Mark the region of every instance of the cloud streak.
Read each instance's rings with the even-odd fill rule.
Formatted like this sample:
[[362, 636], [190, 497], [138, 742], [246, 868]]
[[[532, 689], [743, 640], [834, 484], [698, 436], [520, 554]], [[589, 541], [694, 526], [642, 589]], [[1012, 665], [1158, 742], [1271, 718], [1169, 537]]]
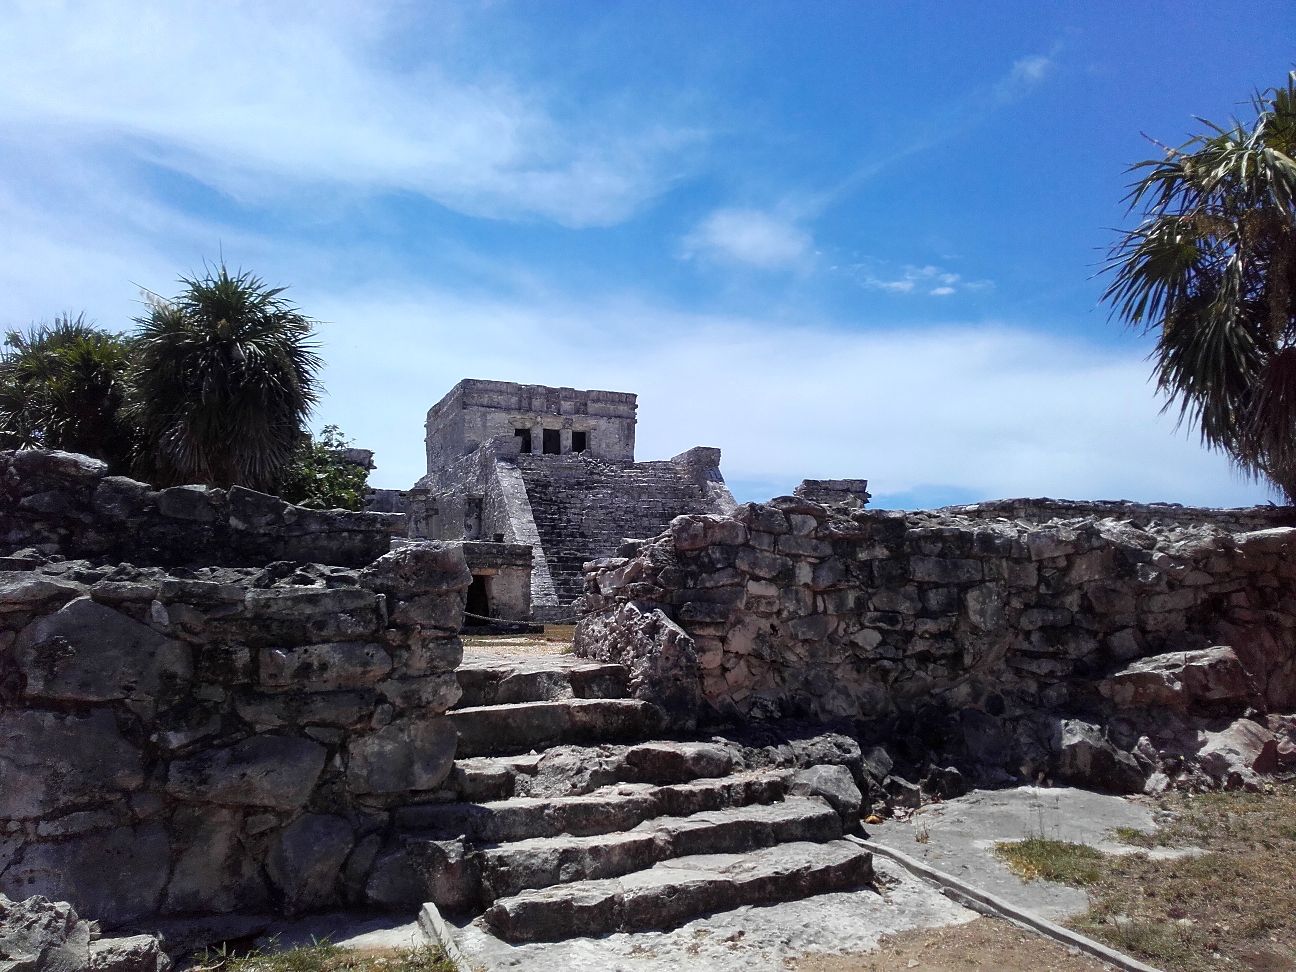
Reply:
[[792, 221], [776, 214], [754, 209], [725, 208], [714, 211], [702, 220], [682, 241], [681, 254], [687, 259], [697, 258], [744, 265], [768, 270], [806, 268], [812, 255], [813, 241], [809, 233]]
[[[594, 107], [565, 120], [541, 96], [502, 75], [461, 78], [431, 62], [401, 70], [380, 64], [382, 51], [399, 40], [400, 21], [356, 6], [322, 4], [288, 17], [278, 5], [204, 4], [130, 5], [71, 5], [35, 3], [8, 12], [0, 40], [0, 123], [15, 140], [22, 133], [78, 152], [110, 146], [186, 174], [241, 199], [258, 200], [287, 186], [321, 185], [353, 191], [409, 191], [475, 216], [545, 218], [570, 226], [608, 225], [626, 219], [687, 168], [686, 156], [703, 136], [691, 127], [602, 115]], [[67, 56], [51, 56], [49, 40], [56, 37]]]

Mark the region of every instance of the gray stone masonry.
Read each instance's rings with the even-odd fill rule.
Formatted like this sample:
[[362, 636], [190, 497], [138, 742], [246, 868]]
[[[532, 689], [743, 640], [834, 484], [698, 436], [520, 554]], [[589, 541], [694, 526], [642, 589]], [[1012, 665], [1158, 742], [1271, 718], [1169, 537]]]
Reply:
[[255, 568], [213, 568], [178, 571], [62, 560], [0, 574], [0, 893], [19, 899], [40, 893], [115, 927], [159, 917], [277, 911], [291, 913], [365, 902], [364, 888], [375, 857], [392, 836], [392, 806], [426, 799], [450, 774], [457, 735], [444, 713], [458, 698], [459, 632], [470, 575], [459, 545], [420, 542], [385, 555], [361, 570], [286, 562]]
[[574, 452], [573, 437], [586, 436], [585, 453], [593, 457], [620, 460], [633, 460], [636, 417], [636, 396], [629, 393], [517, 384], [510, 382], [463, 379], [429, 411], [426, 424], [428, 469], [431, 476], [498, 435], [514, 437], [516, 431], [524, 432], [535, 455], [545, 452], [545, 429], [557, 443], [561, 455]]
[[[513, 544], [478, 541], [465, 541], [462, 545], [467, 563], [474, 579], [473, 586], [469, 591], [467, 610], [476, 615], [515, 621], [525, 621], [531, 617], [531, 583], [533, 548], [530, 544]], [[480, 618], [470, 618], [467, 622], [469, 627]]]
[[304, 509], [266, 494], [235, 486], [228, 491], [189, 484], [160, 490], [124, 477], [108, 476], [106, 464], [86, 456], [46, 450], [0, 451], [0, 556], [28, 547], [47, 555], [132, 562], [137, 565], [180, 566], [256, 566], [277, 560], [299, 560], [358, 567], [369, 563], [389, 549], [392, 536], [406, 532], [403, 515]]
[[[624, 538], [656, 535], [676, 516], [689, 513], [720, 513], [732, 510], [734, 502], [719, 471], [720, 450], [699, 446], [663, 462], [634, 462], [635, 395], [465, 379], [429, 412], [427, 445], [428, 473], [401, 502], [409, 512], [409, 536], [445, 539], [492, 540], [533, 546], [530, 600], [534, 618], [549, 619], [567, 615], [582, 586], [581, 569], [585, 562], [613, 554]], [[545, 429], [557, 453], [545, 452]], [[576, 437], [584, 435], [583, 450]]]
[[[1289, 509], [1205, 511], [1120, 504], [982, 504], [969, 515], [959, 508], [932, 513], [874, 512], [827, 507], [797, 496], [744, 505], [732, 515], [678, 517], [663, 534], [589, 567], [576, 648], [582, 656], [629, 665], [637, 694], [674, 712], [701, 711], [703, 719], [850, 718], [892, 734], [917, 732], [947, 750], [961, 745], [992, 781], [1054, 771], [1116, 790], [1163, 785], [1188, 766], [1174, 754], [1188, 753], [1216, 781], [1235, 774], [1243, 784], [1272, 763], [1284, 721], [1266, 724], [1262, 715], [1296, 710], [1296, 532]], [[1051, 514], [1049, 522], [989, 517], [988, 511], [1020, 505]], [[1130, 518], [1056, 517], [1095, 507]], [[1213, 750], [1234, 755], [1212, 764], [1203, 755]], [[1221, 735], [1237, 719], [1261, 719]], [[699, 706], [672, 704], [692, 694]]]

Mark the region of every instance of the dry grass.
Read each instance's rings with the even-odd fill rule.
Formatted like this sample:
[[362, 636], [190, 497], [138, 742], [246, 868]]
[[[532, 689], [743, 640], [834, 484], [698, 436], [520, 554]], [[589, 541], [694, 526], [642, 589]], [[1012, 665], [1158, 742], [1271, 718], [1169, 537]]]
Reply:
[[1041, 848], [1038, 856], [1013, 851], [1037, 869], [1036, 876], [1082, 886], [1091, 894], [1091, 909], [1071, 923], [1075, 929], [1172, 972], [1211, 972], [1228, 968], [1258, 972], [1296, 972], [1296, 824], [1296, 782], [1277, 783], [1262, 793], [1171, 794], [1158, 801], [1174, 818], [1162, 831], [1152, 835], [1122, 830], [1114, 835], [1140, 847], [1199, 847], [1205, 854], [1160, 860], [1141, 853], [1113, 856], [1055, 848]]
[[1037, 837], [1031, 837], [1021, 841], [996, 843], [994, 852], [1025, 880], [1043, 880], [1085, 886], [1093, 884], [1101, 879], [1106, 855], [1089, 846]]
[[325, 942], [281, 951], [255, 951], [240, 955], [208, 951], [192, 968], [193, 972], [455, 972], [455, 966], [438, 947], [430, 946], [408, 949], [351, 950]]

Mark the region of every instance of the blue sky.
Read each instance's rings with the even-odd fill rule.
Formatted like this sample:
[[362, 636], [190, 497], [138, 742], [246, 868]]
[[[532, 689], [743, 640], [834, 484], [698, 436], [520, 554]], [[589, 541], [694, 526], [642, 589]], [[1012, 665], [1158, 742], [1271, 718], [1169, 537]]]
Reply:
[[140, 312], [140, 288], [174, 294], [176, 278], [220, 257], [280, 285], [321, 325], [327, 395], [316, 417], [377, 452], [376, 485], [405, 487], [421, 474], [424, 412], [461, 376], [636, 391], [640, 396], [640, 458], [665, 458], [698, 443], [722, 447], [724, 472], [741, 500], [785, 493], [803, 477], [869, 477], [877, 506], [917, 506], [1026, 494], [1238, 505], [1268, 498], [1163, 416], [1147, 377], [1150, 342], [1109, 322], [1094, 272], [1124, 215], [1125, 166], [1156, 151], [1141, 133], [1178, 145], [1195, 128], [1194, 115], [1223, 120], [1296, 64], [1296, 3], [611, 3], [14, 4], [0, 0], [0, 323], [19, 327], [69, 309], [122, 329]]

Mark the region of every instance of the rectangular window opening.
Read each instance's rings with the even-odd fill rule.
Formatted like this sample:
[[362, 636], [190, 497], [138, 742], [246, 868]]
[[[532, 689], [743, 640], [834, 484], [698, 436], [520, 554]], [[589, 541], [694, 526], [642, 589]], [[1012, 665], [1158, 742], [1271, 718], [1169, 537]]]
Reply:
[[520, 453], [529, 455], [532, 451], [532, 444], [531, 429], [514, 429], [514, 434], [520, 441]]
[[552, 455], [558, 455], [561, 451], [561, 435], [560, 430], [554, 429], [544, 429], [543, 432], [542, 444], [543, 454]]
[[571, 451], [574, 453], [582, 453], [586, 451], [588, 442], [586, 431], [573, 431], [572, 436]]

